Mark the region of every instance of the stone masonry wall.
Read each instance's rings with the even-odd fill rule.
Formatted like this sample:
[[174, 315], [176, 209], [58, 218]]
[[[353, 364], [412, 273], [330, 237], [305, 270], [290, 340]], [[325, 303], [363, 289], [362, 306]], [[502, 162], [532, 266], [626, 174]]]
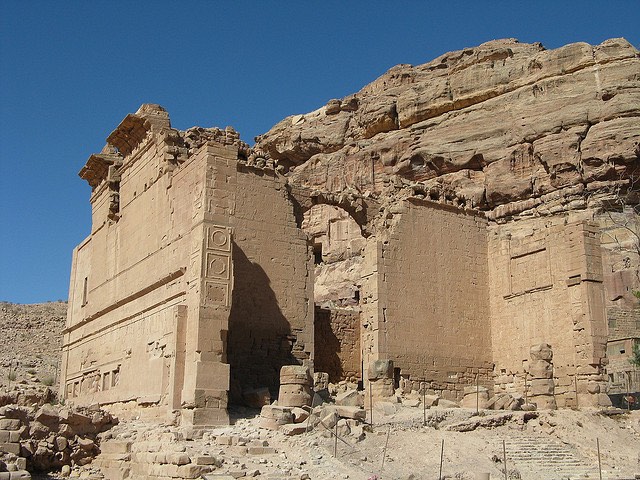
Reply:
[[[92, 194], [93, 220], [92, 235], [75, 249], [72, 269], [68, 316], [63, 349], [63, 392], [67, 399], [81, 404], [136, 400], [141, 403], [173, 404], [175, 386], [169, 378], [175, 367], [177, 333], [184, 313], [178, 305], [184, 302], [186, 289], [183, 278], [189, 250], [187, 239], [190, 222], [185, 223], [183, 219], [190, 219], [190, 197], [179, 195], [172, 183], [182, 184], [187, 189], [195, 183], [192, 168], [186, 166], [175, 179], [170, 175], [159, 174], [163, 143], [154, 133], [148, 132], [130, 154], [121, 170], [119, 181], [120, 202], [117, 221], [109, 217], [109, 211], [102, 207], [102, 197], [108, 194], [107, 182], [98, 185]], [[182, 214], [188, 207], [189, 215]]]
[[382, 318], [380, 322], [380, 358], [392, 359], [403, 380], [414, 383], [413, 388], [418, 389], [419, 382], [427, 381], [427, 389], [451, 399], [462, 399], [464, 386], [473, 383], [478, 373], [482, 384], [489, 384], [492, 365], [488, 300], [486, 222], [482, 217], [423, 201], [418, 200], [404, 203], [405, 207], [387, 242], [382, 246], [377, 275], [382, 278]]
[[273, 396], [277, 395], [280, 367], [290, 364], [312, 364], [313, 348], [313, 265], [306, 235], [297, 227], [292, 206], [284, 182], [272, 173], [240, 166], [235, 176], [227, 181], [229, 188], [225, 193], [232, 204], [233, 211], [230, 221], [235, 234], [234, 257], [235, 280], [228, 338], [228, 360], [231, 365], [232, 385], [232, 400], [239, 401], [244, 390], [268, 386]]
[[315, 306], [315, 350], [314, 365], [316, 372], [328, 372], [330, 381], [336, 383], [343, 380], [349, 380], [355, 382], [362, 379], [362, 370], [360, 346], [360, 312], [352, 309], [325, 309]]
[[585, 222], [578, 222], [567, 225], [561, 220], [542, 219], [495, 227], [490, 231], [489, 254], [493, 356], [496, 366], [496, 390], [524, 393], [525, 374], [529, 373], [529, 345], [548, 343], [553, 351], [556, 402], [559, 407], [576, 406], [576, 389], [580, 406], [606, 404], [603, 394], [603, 359], [605, 355], [606, 333], [601, 257], [598, 228]]
[[621, 308], [611, 307], [607, 309], [608, 325], [608, 335], [609, 341], [628, 338], [636, 338], [640, 339], [640, 307], [625, 309]]
[[225, 143], [207, 139], [207, 132], [180, 132], [171, 128], [167, 112], [157, 105], [143, 105], [136, 114], [129, 114], [109, 137], [103, 153], [92, 155], [80, 174], [92, 187], [92, 235], [74, 250], [70, 289], [69, 314], [63, 342], [62, 391], [67, 399], [80, 405], [134, 401], [139, 404], [163, 407], [157, 413], [180, 408], [183, 422], [196, 425], [215, 425], [228, 422], [227, 409], [232, 369], [237, 391], [246, 386], [268, 386], [277, 392], [279, 368], [284, 364], [303, 363], [313, 366], [312, 262], [306, 236], [297, 226], [286, 184], [271, 167], [247, 165], [246, 153], [232, 130], [225, 130]]

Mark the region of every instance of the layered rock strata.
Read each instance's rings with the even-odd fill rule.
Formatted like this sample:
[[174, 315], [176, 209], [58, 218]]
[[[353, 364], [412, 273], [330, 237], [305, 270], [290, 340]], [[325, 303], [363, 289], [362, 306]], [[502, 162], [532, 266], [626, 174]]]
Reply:
[[257, 139], [256, 147], [276, 163], [292, 167], [291, 182], [334, 193], [349, 191], [376, 196], [388, 195], [389, 182], [396, 178], [392, 188], [446, 203], [487, 211], [490, 218], [503, 218], [519, 214], [547, 214], [580, 207], [627, 185], [640, 155], [638, 120], [640, 113], [640, 59], [638, 51], [624, 39], [612, 39], [595, 46], [580, 42], [549, 51], [540, 44], [523, 44], [514, 39], [491, 41], [473, 48], [447, 53], [422, 66], [398, 65], [352, 96], [332, 101], [314, 112], [287, 117]]

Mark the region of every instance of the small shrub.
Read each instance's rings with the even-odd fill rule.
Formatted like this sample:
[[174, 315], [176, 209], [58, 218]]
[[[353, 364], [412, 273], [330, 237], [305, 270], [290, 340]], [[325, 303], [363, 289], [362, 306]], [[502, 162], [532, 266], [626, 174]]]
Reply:
[[9, 381], [15, 381], [17, 377], [17, 373], [15, 371], [11, 371], [10, 373], [9, 371], [8, 377]]
[[35, 375], [36, 374], [36, 370], [34, 369], [29, 369], [28, 368], [27, 373], [31, 375]]
[[46, 386], [51, 386], [53, 385], [55, 381], [54, 377], [50, 376], [48, 376], [41, 379], [41, 383]]

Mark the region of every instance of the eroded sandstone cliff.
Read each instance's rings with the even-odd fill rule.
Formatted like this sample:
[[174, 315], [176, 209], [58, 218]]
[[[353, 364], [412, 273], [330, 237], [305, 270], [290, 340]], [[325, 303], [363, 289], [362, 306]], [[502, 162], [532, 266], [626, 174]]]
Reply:
[[490, 41], [476, 47], [448, 53], [422, 66], [398, 65], [355, 94], [333, 101], [313, 112], [287, 117], [257, 139], [255, 150], [276, 163], [290, 169], [291, 182], [329, 193], [351, 192], [357, 196], [416, 195], [454, 205], [486, 211], [490, 220], [520, 215], [542, 215], [582, 208], [626, 191], [637, 170], [640, 153], [640, 53], [624, 39], [612, 39], [595, 46], [580, 42], [549, 51], [540, 44], [523, 44], [514, 39]]

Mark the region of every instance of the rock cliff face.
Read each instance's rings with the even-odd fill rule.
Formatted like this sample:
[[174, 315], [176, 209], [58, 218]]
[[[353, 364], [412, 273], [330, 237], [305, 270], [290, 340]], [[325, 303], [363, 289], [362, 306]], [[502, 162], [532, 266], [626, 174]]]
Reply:
[[640, 53], [624, 39], [610, 39], [597, 46], [577, 42], [551, 51], [538, 44], [523, 44], [513, 39], [492, 41], [470, 49], [448, 53], [422, 66], [398, 65], [354, 95], [331, 101], [314, 112], [288, 117], [256, 139], [255, 151], [290, 170], [290, 182], [329, 193], [349, 192], [363, 196], [415, 195], [450, 204], [485, 211], [491, 220], [521, 215], [541, 215], [580, 208], [627, 191], [640, 160]]

